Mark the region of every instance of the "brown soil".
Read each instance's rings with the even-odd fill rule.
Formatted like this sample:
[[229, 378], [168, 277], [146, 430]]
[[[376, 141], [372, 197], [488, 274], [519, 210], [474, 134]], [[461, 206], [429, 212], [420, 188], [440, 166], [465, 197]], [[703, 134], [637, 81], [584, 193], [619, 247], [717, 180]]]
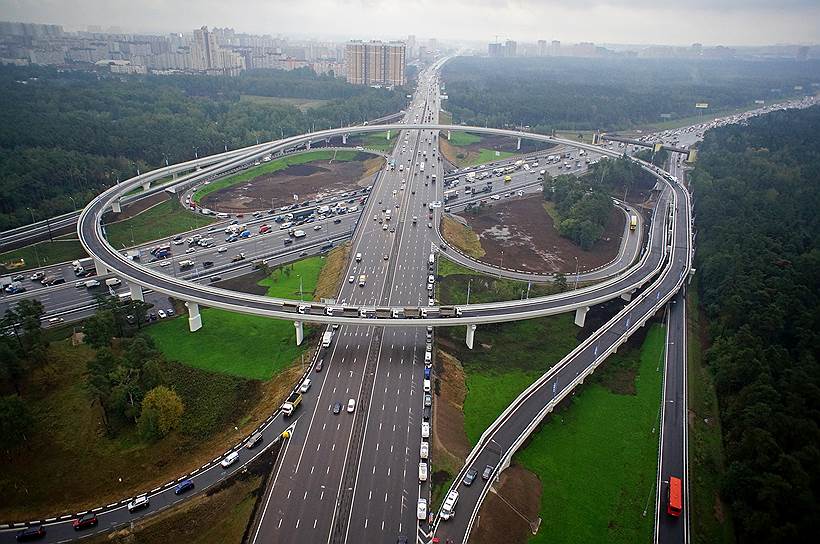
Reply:
[[478, 214], [467, 213], [463, 215], [469, 225], [479, 236], [482, 246], [486, 253], [480, 260], [489, 264], [522, 270], [543, 273], [561, 272], [565, 274], [573, 274], [575, 270], [575, 258], [578, 257], [578, 265], [581, 272], [602, 266], [615, 258], [618, 253], [625, 220], [621, 212], [614, 208], [602, 238], [588, 251], [583, 250], [568, 239], [561, 236], [554, 225], [553, 220], [543, 207], [543, 198], [539, 195], [527, 197], [506, 199], [495, 202], [488, 199], [488, 204], [480, 208]]
[[435, 408], [433, 415], [433, 458], [438, 466], [450, 468], [455, 474], [463, 464], [470, 450], [470, 445], [464, 430], [463, 404], [467, 392], [464, 371], [459, 361], [449, 353], [439, 350], [436, 355], [436, 373], [439, 384]]
[[494, 544], [500, 542], [515, 544], [525, 544], [539, 525], [539, 511], [542, 486], [540, 481], [534, 473], [513, 464], [500, 475], [499, 482], [496, 482], [479, 510], [479, 514], [469, 540], [469, 544]]
[[[239, 213], [255, 210], [267, 209], [293, 203], [293, 195], [298, 194], [300, 201], [313, 200], [334, 193], [354, 190], [370, 184], [370, 176], [384, 163], [382, 158], [339, 162], [314, 161], [306, 164], [293, 165], [273, 173], [262, 175], [246, 182], [228, 187], [205, 196], [200, 205], [214, 210]], [[378, 164], [378, 168], [374, 168], [374, 164]]]
[[267, 287], [258, 285], [258, 282], [266, 277], [265, 270], [253, 270], [255, 271], [233, 278], [214, 283], [213, 285], [217, 287], [239, 292], [258, 295], [265, 295], [267, 291]]

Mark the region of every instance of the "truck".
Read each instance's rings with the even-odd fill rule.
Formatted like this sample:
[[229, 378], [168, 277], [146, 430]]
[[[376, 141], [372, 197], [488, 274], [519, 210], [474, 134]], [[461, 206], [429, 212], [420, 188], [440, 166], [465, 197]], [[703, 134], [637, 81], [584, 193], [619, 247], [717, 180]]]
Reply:
[[391, 209], [390, 211], [389, 209], [384, 212], [384, 217], [385, 221], [389, 221], [391, 217]]
[[359, 280], [358, 284], [360, 287], [364, 287], [366, 282], [366, 275], [363, 274], [359, 276]]
[[431, 177], [431, 181], [434, 185], [436, 182], [437, 178], [436, 174], [432, 174]]
[[440, 317], [460, 317], [462, 314], [462, 309], [451, 306], [442, 306], [440, 309]]
[[[134, 249], [130, 250], [126, 250], [126, 257], [132, 260], [133, 261], [140, 261], [141, 255], [141, 251], [138, 249]], [[75, 266], [75, 274], [78, 267], [83, 268], [81, 267], [78, 262], [78, 266]]]
[[424, 172], [425, 165], [424, 161], [421, 161], [420, 166], [419, 165], [420, 172]]
[[288, 397], [282, 406], [282, 412], [285, 417], [290, 417], [294, 412], [298, 406], [301, 402], [302, 398], [302, 394], [298, 391], [293, 391]]
[[377, 318], [391, 318], [392, 316], [392, 312], [390, 308], [376, 308], [375, 312]]
[[444, 202], [448, 202], [449, 201], [457, 198], [458, 196], [458, 191], [457, 189], [454, 189], [446, 191], [443, 194]]
[[111, 287], [116, 287], [120, 286], [122, 282], [119, 278], [113, 277], [115, 278], [109, 278], [105, 280], [105, 282], [106, 286]]
[[417, 307], [404, 307], [404, 316], [407, 318], [418, 318], [422, 317], [422, 309]]
[[179, 262], [179, 264], [180, 270], [184, 270], [193, 267], [195, 263], [193, 261], [189, 260], [184, 260]]
[[95, 288], [100, 286], [100, 282], [97, 280], [90, 280], [85, 282], [85, 286], [88, 290], [89, 289]]
[[637, 224], [637, 216], [631, 213], [630, 218], [630, 231], [632, 231], [636, 230]]
[[466, 175], [466, 182], [471, 182], [475, 179], [476, 175], [475, 172], [468, 172]]
[[329, 348], [331, 344], [333, 337], [333, 332], [329, 330], [323, 333], [322, 342], [322, 347], [325, 348]]
[[306, 236], [306, 235], [305, 231], [301, 230], [296, 230], [293, 232], [293, 236], [296, 238], [301, 238]]
[[514, 163], [514, 168], [517, 169], [521, 168], [524, 164], [524, 162], [523, 160], [519, 160]]

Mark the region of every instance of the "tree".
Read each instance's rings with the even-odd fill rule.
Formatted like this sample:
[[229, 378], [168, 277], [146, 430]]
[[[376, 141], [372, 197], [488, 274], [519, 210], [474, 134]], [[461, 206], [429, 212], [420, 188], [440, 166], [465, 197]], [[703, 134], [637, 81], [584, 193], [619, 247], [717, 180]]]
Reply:
[[22, 398], [16, 395], [11, 395], [0, 397], [0, 446], [7, 450], [17, 447], [22, 441], [26, 440], [27, 433], [32, 425], [33, 420]]
[[142, 436], [147, 440], [156, 440], [164, 437], [171, 431], [179, 427], [184, 409], [184, 405], [177, 393], [165, 386], [158, 386], [148, 392], [142, 402], [142, 409], [139, 419], [139, 429]]
[[97, 349], [110, 346], [112, 340], [116, 335], [116, 319], [112, 311], [104, 309], [98, 309], [94, 315], [86, 319], [83, 329], [85, 335], [84, 340], [85, 343]]
[[4, 320], [4, 326], [11, 328], [18, 339], [21, 352], [27, 360], [36, 363], [46, 362], [48, 343], [42, 333], [42, 318], [45, 313], [42, 303], [36, 299], [23, 299], [17, 303], [15, 307], [6, 310]]
[[566, 276], [562, 273], [558, 273], [555, 277], [554, 285], [558, 292], [565, 292], [568, 288]]
[[19, 396], [19, 381], [23, 373], [23, 368], [17, 350], [11, 345], [9, 341], [4, 338], [0, 340], [0, 378], [12, 385], [15, 391]]

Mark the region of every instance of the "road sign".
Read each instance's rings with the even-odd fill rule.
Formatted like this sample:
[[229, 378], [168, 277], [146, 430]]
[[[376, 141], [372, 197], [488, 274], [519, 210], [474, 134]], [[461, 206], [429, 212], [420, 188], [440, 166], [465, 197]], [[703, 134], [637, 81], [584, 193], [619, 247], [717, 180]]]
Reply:
[[707, 103], [696, 103], [695, 106], [696, 109], [707, 109], [709, 106], [709, 104]]

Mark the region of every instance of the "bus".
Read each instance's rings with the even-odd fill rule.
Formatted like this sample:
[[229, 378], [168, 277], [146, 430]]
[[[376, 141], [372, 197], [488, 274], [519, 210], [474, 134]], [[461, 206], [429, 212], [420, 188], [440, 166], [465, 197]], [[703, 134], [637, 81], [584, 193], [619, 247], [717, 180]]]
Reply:
[[634, 215], [630, 215], [630, 225], [629, 227], [631, 231], [632, 231], [636, 230], [637, 224], [637, 216], [633, 214]]
[[667, 513], [672, 516], [679, 517], [682, 511], [682, 483], [680, 479], [676, 477], [670, 477], [668, 486], [668, 490]]

